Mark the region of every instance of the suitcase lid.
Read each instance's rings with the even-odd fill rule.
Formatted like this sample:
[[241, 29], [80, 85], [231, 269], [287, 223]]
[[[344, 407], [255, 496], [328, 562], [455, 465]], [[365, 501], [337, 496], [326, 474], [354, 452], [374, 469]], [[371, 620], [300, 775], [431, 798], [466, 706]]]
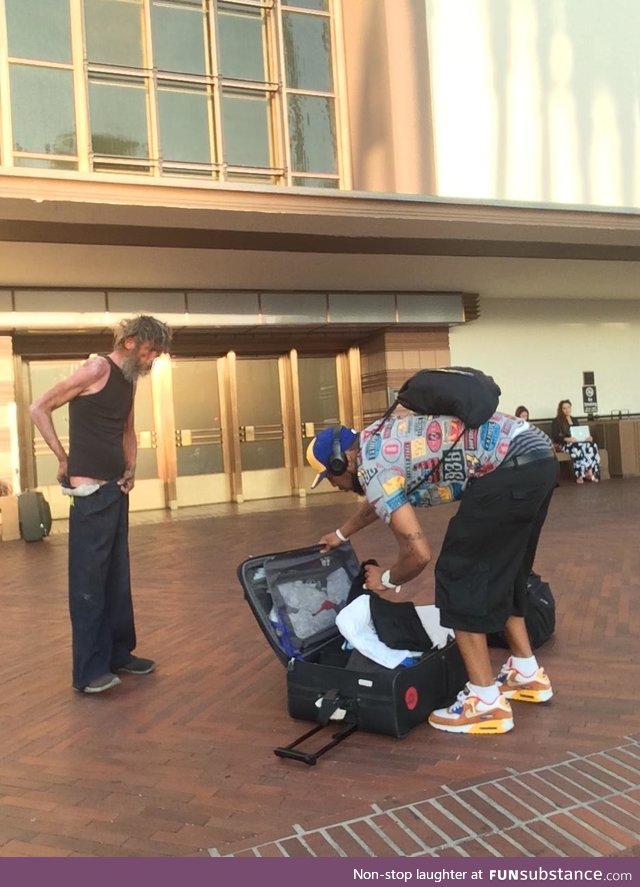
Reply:
[[350, 543], [344, 543], [338, 548], [322, 554], [320, 545], [247, 558], [238, 567], [237, 574], [245, 596], [261, 629], [280, 660], [285, 664], [292, 658], [305, 659], [338, 635], [335, 618], [346, 602], [353, 581], [360, 571], [360, 565]]

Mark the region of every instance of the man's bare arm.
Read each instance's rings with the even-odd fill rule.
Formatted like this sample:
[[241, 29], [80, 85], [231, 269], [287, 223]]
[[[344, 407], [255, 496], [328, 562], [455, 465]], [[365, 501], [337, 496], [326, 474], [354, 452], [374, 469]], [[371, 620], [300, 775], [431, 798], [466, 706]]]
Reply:
[[126, 494], [132, 490], [135, 484], [135, 475], [137, 456], [137, 442], [135, 430], [134, 413], [134, 405], [132, 405], [130, 412], [125, 425], [123, 436], [123, 446], [125, 461], [125, 470], [123, 475], [118, 482], [122, 492]]
[[342, 531], [348, 538], [360, 530], [370, 525], [378, 520], [378, 516], [373, 506], [366, 501], [360, 507], [343, 525]]
[[415, 510], [412, 505], [407, 503], [392, 513], [390, 522], [390, 526], [398, 543], [398, 553], [397, 560], [390, 569], [390, 581], [397, 585], [407, 582], [419, 575], [430, 562], [432, 555], [430, 546], [417, 518]]
[[97, 357], [90, 359], [66, 379], [56, 384], [33, 402], [30, 407], [30, 413], [32, 420], [51, 450], [59, 461], [58, 480], [65, 480], [67, 472], [67, 455], [54, 428], [52, 417], [53, 411], [80, 395], [100, 389], [109, 370], [108, 362], [103, 358]]
[[[379, 518], [373, 506], [366, 502], [350, 517], [345, 521], [339, 529], [346, 538], [349, 538], [357, 532], [375, 522]], [[319, 541], [324, 546], [323, 550], [327, 550], [338, 547], [343, 542], [334, 532], [325, 535]]]

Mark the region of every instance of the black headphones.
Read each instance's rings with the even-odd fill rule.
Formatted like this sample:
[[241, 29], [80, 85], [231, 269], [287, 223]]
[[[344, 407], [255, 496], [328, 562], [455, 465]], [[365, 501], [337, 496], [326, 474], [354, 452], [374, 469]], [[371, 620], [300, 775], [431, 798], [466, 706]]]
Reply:
[[334, 426], [332, 438], [331, 453], [327, 466], [329, 474], [336, 476], [344, 474], [347, 470], [347, 461], [341, 447], [340, 438], [342, 426]]

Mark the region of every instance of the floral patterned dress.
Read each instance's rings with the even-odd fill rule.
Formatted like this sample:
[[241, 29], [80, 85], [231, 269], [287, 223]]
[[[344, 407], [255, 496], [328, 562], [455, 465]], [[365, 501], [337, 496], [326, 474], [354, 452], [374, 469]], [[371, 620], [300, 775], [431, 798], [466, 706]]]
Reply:
[[582, 479], [591, 471], [594, 477], [599, 480], [600, 476], [600, 456], [598, 446], [594, 441], [567, 443], [563, 438], [571, 436], [571, 427], [580, 424], [571, 417], [569, 421], [563, 427], [556, 418], [552, 425], [552, 438], [555, 444], [560, 446], [562, 450], [570, 456], [573, 470], [576, 479]]

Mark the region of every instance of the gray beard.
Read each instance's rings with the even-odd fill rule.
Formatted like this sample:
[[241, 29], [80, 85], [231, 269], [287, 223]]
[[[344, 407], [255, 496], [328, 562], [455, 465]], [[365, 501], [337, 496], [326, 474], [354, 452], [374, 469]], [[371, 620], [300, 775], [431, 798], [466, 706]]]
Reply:
[[121, 367], [122, 374], [127, 382], [134, 383], [142, 376], [147, 375], [150, 371], [151, 367], [139, 366], [136, 355], [127, 355], [123, 360]]

